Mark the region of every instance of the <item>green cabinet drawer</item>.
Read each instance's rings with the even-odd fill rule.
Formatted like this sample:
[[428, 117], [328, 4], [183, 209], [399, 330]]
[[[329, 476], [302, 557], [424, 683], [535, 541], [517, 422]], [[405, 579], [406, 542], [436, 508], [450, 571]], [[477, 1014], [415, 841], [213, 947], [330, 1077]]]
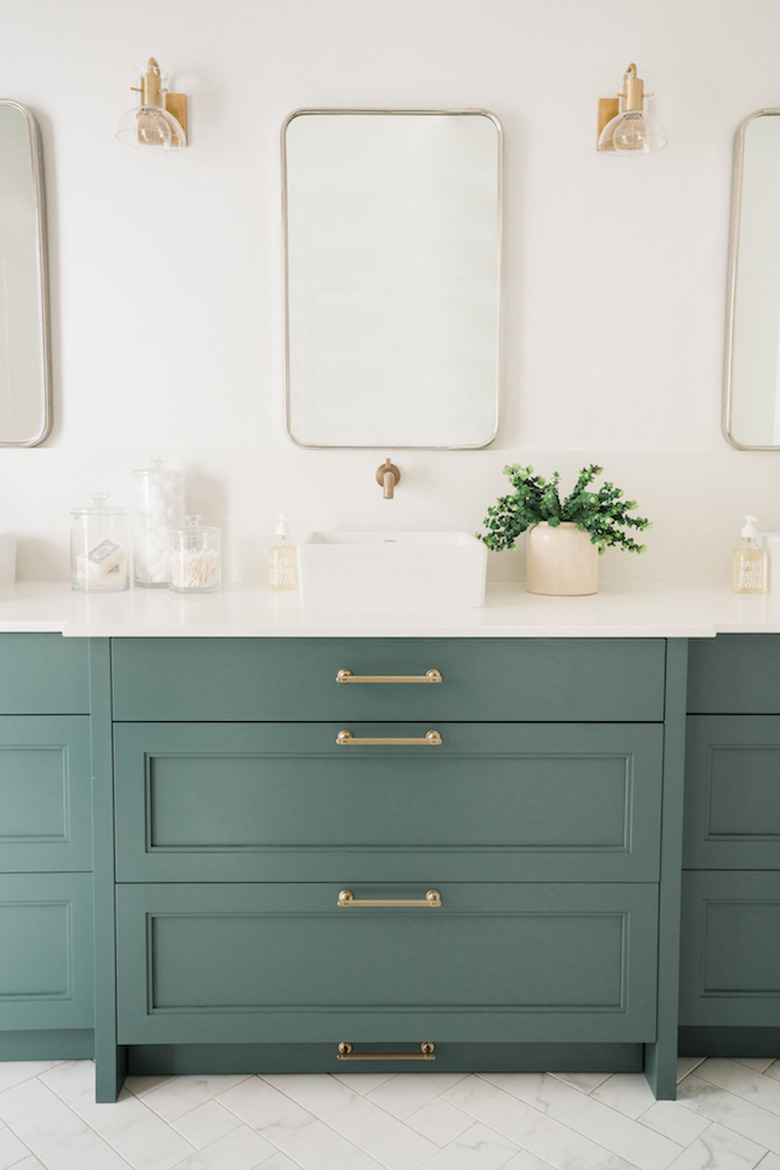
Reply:
[[760, 634], [755, 635], [739, 634], [735, 635], [719, 635], [715, 638], [692, 640], [689, 645], [688, 712], [698, 714], [780, 714], [780, 635]]
[[47, 870], [90, 870], [92, 866], [91, 783], [89, 721], [86, 716], [0, 716], [0, 872], [23, 872]]
[[689, 716], [687, 724], [684, 863], [687, 868], [753, 870], [780, 869], [780, 716], [721, 716]]
[[684, 874], [681, 967], [680, 1023], [684, 1026], [703, 1026], [780, 1027], [780, 970], [777, 941], [780, 937], [780, 873], [765, 872], [729, 873], [701, 871]]
[[93, 1027], [93, 990], [92, 877], [87, 874], [25, 874], [0, 876], [0, 1031], [64, 1029], [88, 1029]]
[[[256, 639], [182, 638], [160, 639], [127, 638], [113, 640], [114, 718], [120, 721], [213, 721], [394, 720], [405, 719], [465, 721], [651, 721], [663, 719], [665, 644], [662, 639], [375, 639], [303, 638]], [[442, 683], [338, 683], [337, 674], [346, 669], [355, 677], [424, 677], [432, 668], [442, 673]]]
[[[123, 881], [349, 881], [379, 879], [430, 881], [538, 880], [651, 881], [658, 879], [663, 736], [660, 724], [437, 724], [442, 742], [438, 746], [338, 743], [340, 724], [116, 724], [115, 755], [118, 878]], [[428, 724], [349, 724], [355, 738], [425, 737]]]
[[89, 695], [87, 643], [84, 639], [67, 640], [57, 633], [35, 633], [25, 634], [3, 633], [0, 637], [0, 714], [85, 714], [89, 712]]
[[[656, 1033], [657, 888], [650, 885], [480, 885], [441, 884], [441, 908], [338, 906], [339, 885], [124, 885], [118, 887], [118, 1043], [303, 1042], [434, 1042], [554, 1041], [650, 1042]], [[355, 901], [378, 899], [425, 899], [425, 885], [354, 886]]]

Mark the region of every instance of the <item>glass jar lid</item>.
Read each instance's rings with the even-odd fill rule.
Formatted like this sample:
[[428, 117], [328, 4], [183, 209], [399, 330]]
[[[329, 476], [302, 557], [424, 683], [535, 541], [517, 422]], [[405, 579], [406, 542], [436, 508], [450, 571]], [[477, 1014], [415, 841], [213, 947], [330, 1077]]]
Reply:
[[222, 530], [218, 527], [199, 524], [202, 518], [200, 514], [185, 515], [185, 521], [183, 526], [173, 526], [171, 531], [177, 534], [185, 534], [189, 535], [204, 534], [214, 534], [219, 535]]
[[107, 502], [110, 497], [109, 493], [100, 492], [90, 493], [93, 501], [92, 506], [75, 507], [71, 509], [71, 515], [76, 516], [81, 516], [98, 514], [108, 516], [127, 516], [128, 512], [127, 507], [115, 506], [107, 506]]

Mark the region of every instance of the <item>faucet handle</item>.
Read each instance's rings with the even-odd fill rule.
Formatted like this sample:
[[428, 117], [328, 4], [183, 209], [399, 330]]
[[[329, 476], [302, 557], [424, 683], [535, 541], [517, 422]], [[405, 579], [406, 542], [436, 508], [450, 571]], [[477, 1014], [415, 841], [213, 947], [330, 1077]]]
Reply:
[[375, 477], [377, 481], [383, 488], [383, 498], [388, 499], [393, 498], [394, 492], [394, 488], [400, 480], [401, 476], [400, 470], [392, 463], [390, 457], [387, 457], [384, 464], [377, 469]]

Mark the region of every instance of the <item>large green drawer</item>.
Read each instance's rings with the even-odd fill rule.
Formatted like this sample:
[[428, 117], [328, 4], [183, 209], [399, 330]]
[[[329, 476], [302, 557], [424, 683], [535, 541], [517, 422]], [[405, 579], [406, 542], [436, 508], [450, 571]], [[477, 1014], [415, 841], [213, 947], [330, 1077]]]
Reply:
[[719, 635], [715, 638], [693, 640], [689, 643], [688, 712], [699, 714], [780, 714], [780, 635], [762, 634], [740, 634], [736, 635]]
[[703, 1026], [780, 1027], [780, 963], [778, 959], [778, 940], [780, 936], [780, 872], [701, 872], [684, 874], [681, 965], [680, 1024], [684, 1026]]
[[687, 723], [684, 865], [689, 868], [755, 870], [780, 869], [780, 716], [689, 716]]
[[[664, 699], [665, 643], [660, 639], [314, 639], [127, 638], [113, 640], [114, 718], [121, 721], [393, 720], [404, 719], [466, 721], [651, 721], [663, 719]], [[337, 683], [338, 671], [351, 670], [353, 677], [423, 677], [433, 668], [442, 673], [442, 683]]]
[[0, 637], [0, 714], [80, 714], [89, 712], [89, 695], [87, 641], [83, 639], [68, 640], [55, 633], [33, 633], [25, 634], [3, 633]]
[[[337, 745], [340, 724], [140, 724], [115, 725], [115, 754], [118, 878], [123, 881], [373, 880], [615, 880], [652, 881], [658, 878], [663, 735], [660, 724], [437, 724], [443, 742], [439, 746]], [[349, 724], [355, 737], [426, 737], [427, 724]]]
[[92, 869], [91, 774], [88, 716], [2, 716], [0, 720], [0, 872], [60, 870], [78, 871]]
[[0, 1031], [64, 1029], [88, 1029], [93, 1027], [93, 916], [92, 877], [87, 874], [25, 874], [0, 876]]
[[[656, 1033], [657, 889], [649, 885], [483, 885], [440, 885], [442, 908], [338, 907], [339, 885], [127, 885], [118, 887], [118, 1043], [334, 1042], [480, 1041], [651, 1042]], [[354, 899], [425, 899], [425, 886], [354, 886]]]

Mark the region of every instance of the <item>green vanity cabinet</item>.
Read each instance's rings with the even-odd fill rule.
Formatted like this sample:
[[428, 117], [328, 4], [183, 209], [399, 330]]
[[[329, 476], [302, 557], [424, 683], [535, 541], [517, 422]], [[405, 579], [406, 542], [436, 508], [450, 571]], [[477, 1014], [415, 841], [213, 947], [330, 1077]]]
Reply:
[[79, 1057], [92, 1055], [93, 1020], [92, 800], [87, 652], [86, 643], [67, 643], [57, 633], [0, 634], [0, 940], [0, 1059]]
[[780, 635], [720, 635], [717, 639], [691, 643], [688, 700], [683, 906], [680, 1015], [682, 1052], [699, 1055], [776, 1055], [780, 1044], [780, 787]]
[[660, 1096], [673, 1095], [676, 993], [684, 648], [661, 639], [301, 639], [113, 639], [111, 652], [117, 898], [116, 1039], [131, 1071], [335, 1071], [339, 1043], [355, 1044], [354, 1068], [384, 1069], [384, 1061], [360, 1064], [362, 1052], [420, 1052], [420, 1044], [434, 1043], [436, 1060], [408, 1065], [414, 1072], [459, 1069], [645, 1069]]

